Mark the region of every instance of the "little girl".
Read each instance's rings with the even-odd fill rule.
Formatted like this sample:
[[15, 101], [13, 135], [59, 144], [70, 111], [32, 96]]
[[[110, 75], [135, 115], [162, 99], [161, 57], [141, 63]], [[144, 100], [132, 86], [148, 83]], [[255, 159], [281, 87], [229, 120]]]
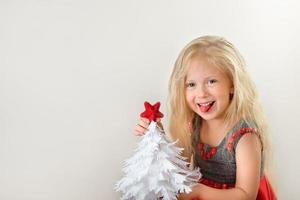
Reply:
[[[273, 200], [277, 199], [264, 172], [267, 143], [265, 135], [267, 130], [266, 123], [260, 106], [255, 88], [247, 72], [244, 61], [238, 50], [229, 42], [220, 37], [210, 36], [203, 36], [192, 41], [183, 49], [176, 61], [169, 83], [169, 108], [170, 114], [169, 131], [172, 139], [179, 139], [178, 145], [184, 148], [184, 156], [190, 157], [195, 166], [199, 166], [202, 176], [198, 184], [194, 186], [191, 193], [179, 195], [179, 199], [186, 200], [200, 199], [205, 200]], [[149, 124], [148, 119], [141, 118], [139, 123], [135, 128], [135, 135], [143, 135], [146, 131]]]

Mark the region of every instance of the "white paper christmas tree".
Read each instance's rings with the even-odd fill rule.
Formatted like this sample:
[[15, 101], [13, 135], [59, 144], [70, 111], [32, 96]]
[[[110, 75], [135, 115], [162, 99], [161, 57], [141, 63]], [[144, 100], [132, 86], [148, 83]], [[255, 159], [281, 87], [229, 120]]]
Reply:
[[170, 142], [162, 132], [155, 121], [163, 116], [158, 110], [160, 106], [159, 102], [152, 106], [147, 102], [145, 102], [146, 111], [141, 114], [142, 117], [146, 117], [151, 120], [148, 130], [143, 137], [134, 154], [130, 159], [126, 160], [124, 169], [125, 175], [116, 185], [116, 190], [123, 192], [122, 200], [155, 200], [161, 198], [165, 200], [176, 200], [177, 193], [190, 192], [193, 185], [197, 183], [201, 176], [199, 169], [189, 169], [187, 159], [180, 155], [183, 149], [176, 147], [176, 142]]

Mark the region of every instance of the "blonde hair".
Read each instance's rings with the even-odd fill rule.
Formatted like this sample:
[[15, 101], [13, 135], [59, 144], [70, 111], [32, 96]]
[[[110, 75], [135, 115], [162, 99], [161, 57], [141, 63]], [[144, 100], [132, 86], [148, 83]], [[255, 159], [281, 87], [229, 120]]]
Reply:
[[267, 132], [267, 126], [263, 112], [259, 102], [255, 86], [250, 77], [246, 69], [246, 65], [243, 58], [237, 49], [229, 42], [222, 37], [212, 36], [204, 36], [195, 39], [186, 45], [177, 58], [174, 68], [169, 81], [169, 95], [168, 99], [169, 115], [169, 131], [173, 139], [178, 139], [179, 141], [178, 145], [184, 148], [183, 156], [190, 158], [193, 152], [190, 125], [194, 120], [196, 116], [194, 112], [189, 107], [186, 101], [185, 94], [185, 82], [190, 60], [196, 57], [201, 59], [204, 58], [212, 66], [216, 67], [226, 74], [231, 81], [234, 87], [234, 92], [229, 106], [225, 115], [225, 121], [227, 125], [233, 124], [242, 119], [255, 124], [265, 153], [268, 145], [266, 134]]

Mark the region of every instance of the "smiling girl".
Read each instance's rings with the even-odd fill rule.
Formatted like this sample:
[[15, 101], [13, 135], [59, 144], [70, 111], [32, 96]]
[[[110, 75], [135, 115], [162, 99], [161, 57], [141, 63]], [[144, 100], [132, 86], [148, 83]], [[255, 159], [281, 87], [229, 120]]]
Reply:
[[[169, 130], [172, 138], [179, 139], [178, 145], [184, 148], [184, 155], [191, 158], [195, 165], [200, 167], [202, 177], [191, 193], [179, 195], [179, 199], [190, 200], [194, 199], [211, 200], [248, 200], [253, 199], [264, 200], [277, 199], [264, 172], [267, 146], [266, 125], [263, 113], [258, 100], [257, 93], [248, 73], [243, 58], [235, 47], [229, 42], [223, 38], [214, 36], [203, 36], [192, 41], [183, 49], [176, 61], [169, 83], [169, 97], [170, 125]], [[135, 129], [135, 134], [140, 135], [144, 134], [149, 124], [148, 119], [141, 118]]]

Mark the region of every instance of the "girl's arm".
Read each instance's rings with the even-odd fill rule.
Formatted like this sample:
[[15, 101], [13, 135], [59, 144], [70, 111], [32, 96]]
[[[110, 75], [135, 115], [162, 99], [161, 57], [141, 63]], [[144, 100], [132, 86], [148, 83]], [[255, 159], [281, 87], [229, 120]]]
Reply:
[[236, 178], [236, 183], [235, 188], [229, 189], [218, 189], [212, 188], [202, 184], [199, 184], [194, 187], [192, 192], [188, 194], [184, 194], [180, 195], [179, 200], [190, 200], [198, 198], [202, 200], [222, 200], [226, 199], [235, 200], [255, 200], [257, 195], [260, 179], [261, 157], [261, 144], [257, 134], [248, 133], [240, 139], [236, 148], [236, 163], [237, 167]]

